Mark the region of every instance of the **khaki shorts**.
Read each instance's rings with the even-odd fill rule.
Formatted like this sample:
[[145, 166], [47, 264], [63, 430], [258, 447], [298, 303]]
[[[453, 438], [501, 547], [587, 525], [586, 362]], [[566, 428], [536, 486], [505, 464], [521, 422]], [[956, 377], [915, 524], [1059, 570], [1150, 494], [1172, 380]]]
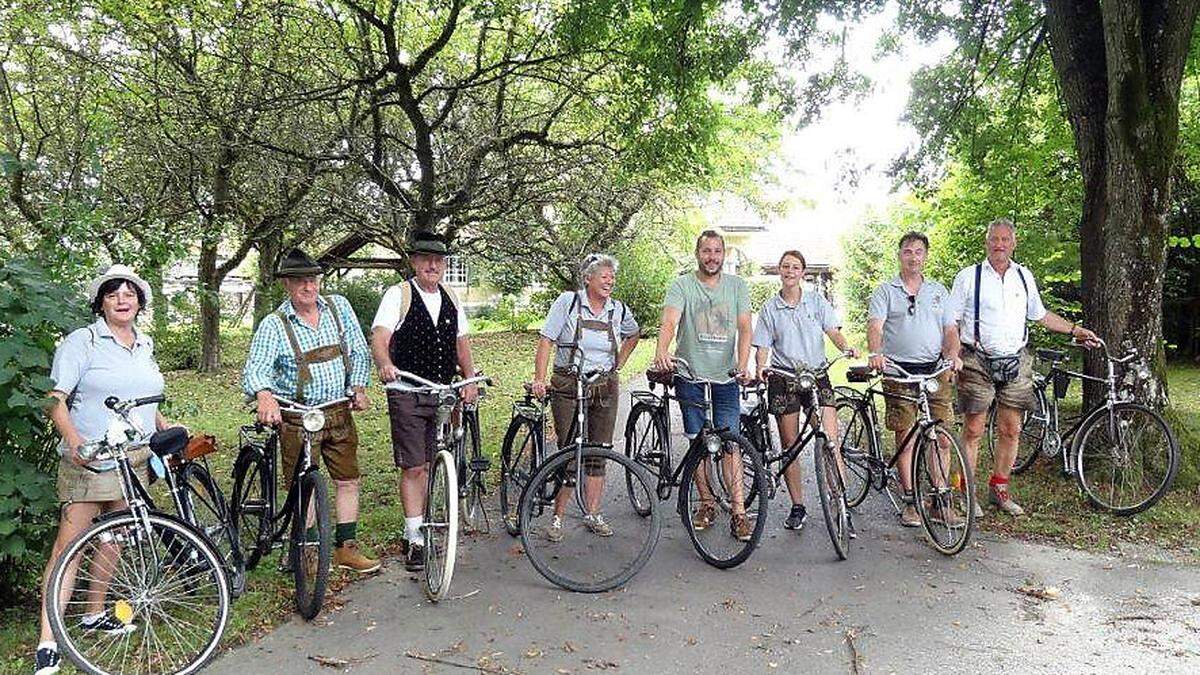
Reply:
[[[64, 456], [60, 459], [56, 483], [58, 499], [61, 504], [80, 502], [95, 502], [99, 503], [117, 501], [124, 499], [119, 470], [115, 469], [99, 473], [92, 472], [74, 463]], [[148, 486], [148, 461], [151, 451], [144, 447], [130, 451], [129, 456], [136, 475], [144, 484]]]
[[[348, 403], [324, 409], [326, 420], [325, 428], [313, 435], [311, 450], [313, 457], [320, 456], [330, 477], [335, 480], [353, 480], [359, 478], [360, 474], [357, 457], [358, 436]], [[282, 461], [281, 486], [290, 484], [295, 464], [303, 448], [303, 431], [299, 415], [285, 413], [279, 429], [279, 438]]]
[[[887, 396], [885, 400], [886, 413], [885, 420], [886, 426], [889, 430], [901, 433], [906, 432], [912, 427], [918, 416], [917, 403]], [[932, 417], [951, 425], [955, 422], [953, 407], [953, 397], [949, 370], [938, 377], [940, 386], [937, 392], [929, 396], [929, 404]], [[883, 384], [884, 394], [912, 396], [916, 395], [916, 385], [898, 383], [885, 378]]]
[[1003, 385], [997, 385], [993, 382], [987, 365], [980, 354], [971, 348], [964, 346], [961, 353], [963, 368], [958, 377], [958, 397], [959, 409], [964, 415], [986, 413], [994, 400], [1001, 405], [1016, 409], [1033, 410], [1036, 405], [1033, 377], [1033, 359], [1028, 350], [1022, 350], [1019, 356], [1018, 374], [1015, 379]]
[[419, 394], [394, 390], [387, 390], [388, 407], [394, 464], [401, 469], [409, 469], [427, 464], [431, 461], [436, 443], [437, 429], [437, 397], [431, 394]]

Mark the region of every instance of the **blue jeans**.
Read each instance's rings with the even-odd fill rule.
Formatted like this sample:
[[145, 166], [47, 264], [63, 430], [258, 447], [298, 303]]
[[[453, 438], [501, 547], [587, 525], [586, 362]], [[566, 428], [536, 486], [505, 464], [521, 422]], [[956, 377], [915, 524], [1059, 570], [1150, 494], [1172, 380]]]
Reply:
[[[704, 386], [677, 378], [675, 382], [675, 393], [679, 400], [685, 435], [690, 438], [698, 436], [708, 412], [704, 407]], [[738, 433], [740, 425], [739, 385], [735, 382], [711, 385], [713, 426], [718, 429], [727, 429]], [[692, 402], [700, 404], [699, 406], [687, 405]]]

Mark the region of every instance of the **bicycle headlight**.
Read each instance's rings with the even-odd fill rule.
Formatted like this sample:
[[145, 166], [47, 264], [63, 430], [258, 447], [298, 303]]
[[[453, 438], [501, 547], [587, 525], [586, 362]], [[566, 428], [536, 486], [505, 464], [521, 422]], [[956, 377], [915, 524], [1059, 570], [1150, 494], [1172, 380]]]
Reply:
[[1150, 369], [1145, 363], [1139, 364], [1136, 370], [1138, 380], [1144, 381], [1148, 381], [1152, 378], [1152, 373]]
[[324, 428], [326, 420], [323, 412], [319, 409], [315, 409], [304, 412], [302, 416], [302, 425], [307, 432], [314, 433], [319, 432]]
[[922, 385], [925, 391], [930, 394], [934, 394], [940, 389], [940, 385], [938, 381], [934, 379], [926, 379]]
[[803, 373], [798, 376], [798, 382], [801, 389], [808, 390], [813, 389], [815, 385], [815, 379], [813, 375], [809, 373]]
[[720, 452], [721, 448], [721, 439], [716, 433], [706, 436], [705, 441], [706, 448], [710, 454], [716, 454]]

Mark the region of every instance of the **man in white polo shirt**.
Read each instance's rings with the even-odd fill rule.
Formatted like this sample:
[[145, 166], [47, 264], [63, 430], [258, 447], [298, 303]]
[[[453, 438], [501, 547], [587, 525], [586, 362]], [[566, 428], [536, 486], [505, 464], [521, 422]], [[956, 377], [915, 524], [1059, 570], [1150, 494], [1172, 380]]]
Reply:
[[[959, 271], [954, 280], [948, 311], [958, 322], [949, 337], [961, 341], [962, 364], [958, 380], [958, 403], [964, 418], [963, 438], [970, 464], [974, 470], [989, 408], [995, 400], [998, 439], [989, 486], [989, 502], [1010, 515], [1021, 515], [1025, 512], [1010, 496], [1008, 486], [1022, 422], [1022, 412], [1034, 408], [1032, 357], [1025, 348], [1028, 341], [1028, 321], [1037, 321], [1051, 331], [1067, 334], [1080, 343], [1096, 344], [1096, 334], [1044, 308], [1033, 273], [1011, 259], [1017, 242], [1013, 221], [999, 218], [988, 225], [986, 237], [987, 260]], [[976, 517], [983, 515], [976, 499]]]

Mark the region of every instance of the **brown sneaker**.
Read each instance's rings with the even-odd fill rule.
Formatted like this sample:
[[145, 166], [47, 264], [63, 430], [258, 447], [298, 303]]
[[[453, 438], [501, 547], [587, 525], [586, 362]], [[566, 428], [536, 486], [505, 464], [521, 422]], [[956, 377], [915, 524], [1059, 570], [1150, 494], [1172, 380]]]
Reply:
[[753, 527], [750, 523], [748, 517], [744, 514], [733, 514], [730, 523], [731, 535], [740, 541], [748, 541], [752, 538]]
[[906, 504], [903, 509], [900, 515], [900, 524], [905, 527], [919, 527], [922, 523], [918, 513], [913, 504]]
[[966, 520], [949, 504], [939, 506], [936, 502], [930, 505], [929, 512], [933, 521], [951, 527], [959, 527], [963, 525]]
[[360, 551], [356, 540], [347, 540], [340, 547], [336, 547], [334, 551], [334, 564], [336, 568], [347, 569], [359, 573], [371, 573], [379, 570], [381, 565], [379, 560], [369, 558]]
[[1024, 515], [1024, 511], [1021, 506], [1011, 499], [1007, 485], [992, 485], [989, 491], [989, 502], [997, 507], [997, 509], [1013, 516], [1019, 516]]
[[714, 522], [716, 515], [716, 510], [715, 505], [711, 502], [701, 502], [692, 515], [692, 526], [695, 531], [701, 531], [707, 529]]

